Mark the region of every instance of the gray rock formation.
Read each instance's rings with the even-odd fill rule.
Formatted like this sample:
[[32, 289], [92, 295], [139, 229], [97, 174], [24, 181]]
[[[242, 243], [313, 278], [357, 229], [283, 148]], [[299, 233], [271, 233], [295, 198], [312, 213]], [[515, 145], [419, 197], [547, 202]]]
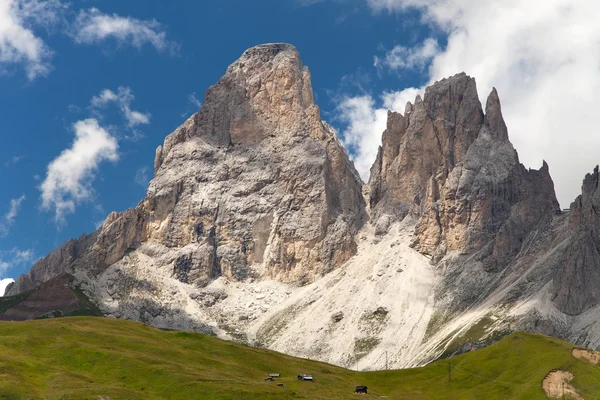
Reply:
[[389, 112], [388, 125], [369, 184], [371, 188], [371, 204], [374, 218], [389, 218], [389, 213], [401, 220], [409, 213], [419, 218], [413, 243], [420, 252], [433, 255], [436, 262], [449, 253], [479, 253], [479, 258], [489, 269], [498, 270], [506, 266], [518, 252], [527, 234], [540, 223], [548, 223], [559, 208], [546, 162], [539, 171], [525, 169], [520, 163], [516, 152], [508, 139], [507, 128], [502, 117], [500, 103], [495, 88], [489, 95], [484, 113], [477, 96], [475, 80], [463, 73], [436, 83], [426, 89], [424, 99], [417, 97], [414, 104], [407, 104], [405, 115]]
[[401, 219], [410, 212], [420, 215], [424, 210], [430, 179], [434, 177], [443, 182], [455, 166], [461, 163], [469, 147], [477, 136], [483, 123], [483, 114], [476, 90], [475, 81], [464, 73], [442, 81], [426, 89], [424, 100], [418, 95], [414, 104], [408, 103], [404, 114], [389, 112], [387, 128], [383, 135], [382, 143], [375, 163], [372, 168], [369, 184], [371, 193], [370, 200], [373, 215], [375, 219], [385, 213], [396, 215]]
[[569, 315], [577, 315], [597, 305], [600, 299], [600, 207], [599, 172], [597, 165], [592, 174], [587, 174], [583, 182], [581, 195], [571, 204], [568, 227], [569, 240], [553, 279], [553, 302], [560, 310]]

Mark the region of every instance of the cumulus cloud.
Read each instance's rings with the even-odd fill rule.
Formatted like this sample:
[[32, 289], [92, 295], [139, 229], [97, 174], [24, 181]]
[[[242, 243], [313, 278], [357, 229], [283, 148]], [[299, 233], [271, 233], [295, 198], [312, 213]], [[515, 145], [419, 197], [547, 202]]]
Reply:
[[8, 66], [15, 65], [23, 65], [28, 78], [32, 80], [40, 76], [46, 75], [51, 70], [50, 59], [53, 53], [46, 44], [33, 30], [38, 27], [48, 27], [56, 23], [60, 18], [65, 6], [55, 0], [1, 0], [0, 5], [0, 71], [5, 71]]
[[161, 24], [154, 20], [141, 20], [130, 17], [125, 17], [114, 14], [106, 14], [95, 8], [85, 10], [81, 10], [73, 25], [71, 35], [76, 43], [89, 44], [97, 44], [109, 39], [113, 39], [120, 45], [129, 45], [139, 48], [147, 44], [154, 46], [157, 50], [162, 51], [169, 49], [174, 51], [175, 45], [167, 40], [167, 36]]
[[14, 279], [10, 278], [5, 278], [0, 280], [0, 296], [4, 296], [5, 292], [6, 292], [6, 288], [9, 284], [14, 282]]
[[96, 119], [92, 118], [76, 122], [73, 127], [75, 134], [75, 139], [70, 148], [66, 149], [48, 165], [46, 176], [40, 187], [41, 192], [42, 208], [46, 210], [54, 210], [56, 223], [64, 224], [66, 215], [75, 211], [77, 205], [83, 201], [89, 200], [93, 193], [92, 183], [100, 164], [105, 161], [115, 162], [119, 159], [117, 139], [110, 134], [107, 130], [100, 126]]
[[121, 87], [118, 88], [117, 94], [109, 89], [104, 89], [98, 96], [94, 96], [91, 101], [91, 107], [94, 109], [102, 108], [111, 103], [117, 103], [130, 128], [133, 128], [142, 124], [150, 124], [151, 113], [144, 113], [131, 109], [131, 104], [135, 97], [132, 91], [129, 87]]
[[[442, 33], [448, 38], [446, 47], [437, 51], [426, 41], [412, 49], [393, 50], [379, 59], [380, 64], [386, 60], [386, 67], [398, 70], [418, 67], [419, 63], [411, 62], [411, 54], [431, 54], [427, 69], [430, 83], [462, 71], [476, 78], [480, 97], [484, 101], [493, 86], [498, 89], [511, 140], [519, 153], [521, 161], [528, 167], [540, 168], [543, 159], [548, 161], [561, 205], [567, 206], [579, 192], [583, 176], [600, 161], [595, 150], [600, 147], [600, 136], [595, 133], [597, 126], [595, 119], [597, 106], [600, 102], [600, 24], [596, 23], [600, 11], [600, 3], [595, 0], [531, 0], [523, 2], [508, 0], [485, 2], [474, 0], [365, 0], [375, 12], [402, 12], [406, 10], [419, 10], [424, 22], [430, 25], [437, 35]], [[382, 99], [376, 98], [371, 114], [384, 107]], [[347, 119], [357, 118], [368, 113], [362, 111], [355, 116], [349, 115]], [[393, 110], [404, 111], [400, 103]], [[372, 157], [372, 152], [365, 152], [364, 156]], [[398, 54], [404, 61], [395, 61]], [[357, 156], [358, 164], [371, 162], [358, 160]]]
[[355, 166], [362, 177], [368, 177], [371, 166], [376, 157], [382, 133], [386, 126], [387, 118], [387, 111], [384, 109], [376, 109], [375, 102], [371, 96], [364, 95], [359, 97], [350, 97], [344, 98], [338, 106], [337, 111], [341, 122], [347, 125], [342, 141], [349, 153], [353, 155]]

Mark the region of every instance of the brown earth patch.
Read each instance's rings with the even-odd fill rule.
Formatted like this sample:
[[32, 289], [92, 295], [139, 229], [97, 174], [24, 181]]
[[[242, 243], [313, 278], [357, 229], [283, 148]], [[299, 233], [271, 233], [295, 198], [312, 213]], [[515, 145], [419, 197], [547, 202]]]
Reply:
[[571, 372], [560, 370], [554, 370], [549, 373], [542, 382], [542, 387], [547, 397], [552, 398], [563, 398], [563, 395], [576, 400], [584, 400], [577, 392], [575, 388], [569, 383], [575, 378]]
[[581, 359], [579, 360], [584, 360], [594, 365], [598, 364], [600, 361], [600, 352], [598, 351], [591, 350], [587, 349], [580, 349], [574, 348], [572, 351], [572, 355], [576, 358]]

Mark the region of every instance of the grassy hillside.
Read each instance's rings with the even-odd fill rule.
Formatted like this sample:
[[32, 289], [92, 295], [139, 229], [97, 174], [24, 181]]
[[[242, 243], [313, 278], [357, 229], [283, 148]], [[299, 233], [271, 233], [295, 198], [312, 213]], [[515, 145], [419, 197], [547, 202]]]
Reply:
[[[531, 334], [513, 334], [489, 348], [452, 358], [452, 381], [448, 382], [448, 360], [443, 360], [423, 368], [408, 370], [359, 373], [320, 363], [220, 340], [199, 334], [161, 331], [141, 324], [122, 320], [84, 317], [74, 317], [23, 322], [0, 322], [0, 399], [302, 399], [340, 399], [363, 398], [420, 399], [545, 399], [540, 383], [550, 370], [558, 368], [571, 371], [575, 377], [572, 383], [582, 396], [592, 395], [600, 385], [600, 368], [571, 357], [572, 345], [555, 339]], [[312, 373], [317, 382], [301, 382], [296, 379], [298, 373]], [[368, 385], [369, 395], [354, 395], [353, 390], [355, 385]], [[265, 375], [272, 372], [281, 373], [283, 378], [275, 382], [264, 382]]]

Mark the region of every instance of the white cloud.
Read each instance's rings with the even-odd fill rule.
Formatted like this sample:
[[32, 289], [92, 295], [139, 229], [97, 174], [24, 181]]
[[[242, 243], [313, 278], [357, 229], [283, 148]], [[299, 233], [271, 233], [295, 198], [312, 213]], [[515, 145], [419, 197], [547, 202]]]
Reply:
[[[498, 89], [511, 140], [519, 153], [521, 161], [527, 166], [539, 168], [543, 159], [548, 161], [561, 206], [567, 207], [579, 192], [583, 177], [600, 161], [596, 149], [600, 148], [600, 135], [596, 135], [597, 125], [595, 117], [600, 99], [600, 24], [596, 23], [600, 11], [600, 3], [596, 0], [530, 0], [526, 1], [502, 0], [491, 2], [476, 0], [364, 0], [376, 11], [401, 12], [408, 9], [416, 9], [420, 11], [425, 22], [431, 25], [434, 30], [447, 36], [447, 46], [435, 54], [428, 66], [429, 83], [462, 71], [476, 78], [480, 97], [484, 102], [493, 85]], [[414, 49], [402, 50], [408, 59], [395, 62], [394, 54], [390, 55], [390, 64], [400, 68], [418, 66], [410, 61], [410, 54], [420, 54], [425, 46], [419, 45]], [[381, 103], [377, 103], [371, 112], [375, 114]], [[367, 164], [374, 160], [356, 162]], [[364, 154], [372, 157], [372, 151]]]
[[111, 102], [115, 102], [118, 100], [118, 96], [115, 93], [108, 89], [104, 89], [98, 96], [94, 96], [91, 101], [91, 106], [94, 107], [103, 107], [107, 105], [107, 104]]
[[7, 286], [11, 283], [15, 282], [14, 279], [10, 278], [5, 278], [0, 280], [0, 296], [4, 296], [6, 289]]
[[381, 141], [381, 135], [386, 126], [387, 118], [387, 111], [383, 109], [375, 109], [375, 103], [371, 96], [365, 96], [345, 98], [339, 105], [337, 110], [341, 121], [347, 125], [342, 141], [344, 145], [354, 157], [355, 166], [362, 177], [369, 176], [369, 171], [372, 164], [375, 159], [379, 145]]
[[166, 39], [166, 33], [161, 24], [154, 20], [141, 20], [129, 17], [123, 17], [116, 14], [105, 14], [95, 8], [80, 11], [74, 23], [71, 34], [74, 39], [77, 43], [88, 44], [97, 44], [108, 39], [113, 39], [120, 45], [130, 45], [139, 48], [146, 44], [150, 44], [160, 51], [169, 49], [173, 50], [175, 45]]
[[75, 139], [71, 147], [65, 150], [48, 165], [46, 176], [40, 187], [42, 203], [42, 208], [46, 210], [54, 209], [56, 222], [63, 224], [67, 214], [74, 212], [78, 203], [90, 199], [93, 192], [92, 183], [99, 166], [104, 161], [117, 161], [119, 157], [117, 139], [111, 135], [108, 131], [101, 127], [96, 119], [86, 119], [74, 123]]
[[374, 57], [374, 66], [378, 68], [401, 69], [411, 69], [415, 68], [420, 69], [424, 68], [440, 51], [437, 40], [432, 38], [427, 38], [421, 45], [410, 48], [398, 45], [396, 46], [386, 54], [384, 58], [381, 58], [377, 56]]
[[5, 167], [9, 167], [16, 164], [21, 161], [24, 157], [25, 156], [13, 156], [12, 158], [5, 162]]
[[134, 180], [135, 183], [143, 187], [147, 187], [148, 184], [150, 180], [149, 173], [149, 168], [147, 167], [140, 167], [136, 172], [136, 174]]
[[26, 250], [22, 250], [15, 248], [9, 252], [12, 256], [12, 260], [11, 260], [13, 264], [23, 264], [28, 263], [34, 260], [34, 254], [33, 250], [30, 249]]
[[0, 71], [4, 70], [10, 65], [23, 64], [28, 78], [32, 80], [40, 76], [46, 75], [51, 69], [50, 60], [52, 52], [42, 39], [34, 34], [34, 27], [48, 27], [56, 23], [65, 7], [57, 0], [0, 0]]
[[22, 202], [23, 202], [27, 196], [23, 195], [18, 198], [10, 200], [9, 209], [2, 220], [0, 220], [0, 236], [4, 237], [8, 235], [10, 228], [13, 224], [20, 210]]
[[200, 108], [202, 107], [202, 103], [197, 97], [196, 92], [192, 92], [188, 97], [188, 101], [194, 106], [199, 109]]
[[[195, 113], [196, 112], [202, 107], [202, 103], [198, 98], [196, 94], [196, 92], [192, 92], [192, 93], [188, 95], [188, 106], [185, 111], [181, 113], [181, 117], [185, 118], [189, 117], [191, 113]], [[190, 104], [192, 108], [193, 107], [191, 111], [190, 110]]]
[[20, 210], [22, 202], [26, 199], [26, 195], [23, 195], [18, 198], [10, 200], [10, 206], [9, 210], [5, 215], [5, 219], [7, 223], [12, 224], [14, 221]]
[[135, 97], [132, 91], [129, 87], [121, 87], [118, 88], [117, 94], [109, 89], [104, 89], [98, 96], [94, 96], [91, 101], [91, 107], [97, 109], [102, 108], [111, 103], [117, 103], [130, 128], [133, 128], [142, 124], [150, 124], [151, 113], [144, 113], [131, 109], [131, 104]]
[[[22, 250], [14, 247], [11, 251], [0, 251], [0, 275], [4, 275], [9, 270], [14, 267], [21, 266], [27, 266], [31, 264], [35, 261], [34, 251], [30, 249], [26, 250]], [[4, 294], [4, 287], [10, 283], [10, 278], [7, 279], [3, 279], [0, 283], [0, 293]]]

